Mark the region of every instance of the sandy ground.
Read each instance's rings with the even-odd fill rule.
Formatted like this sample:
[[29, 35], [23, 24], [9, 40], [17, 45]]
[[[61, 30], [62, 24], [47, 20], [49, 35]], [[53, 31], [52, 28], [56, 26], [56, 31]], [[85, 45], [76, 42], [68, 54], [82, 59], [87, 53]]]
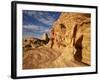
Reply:
[[23, 69], [30, 69], [45, 68], [54, 68], [69, 67], [77, 67], [84, 66], [88, 66], [88, 65], [81, 62], [78, 62], [73, 59], [72, 58], [72, 53], [71, 55], [67, 54], [70, 50], [66, 51], [68, 49], [61, 51], [56, 49], [56, 50], [50, 48], [44, 47], [40, 47], [42, 48], [35, 48], [28, 50], [23, 53]]

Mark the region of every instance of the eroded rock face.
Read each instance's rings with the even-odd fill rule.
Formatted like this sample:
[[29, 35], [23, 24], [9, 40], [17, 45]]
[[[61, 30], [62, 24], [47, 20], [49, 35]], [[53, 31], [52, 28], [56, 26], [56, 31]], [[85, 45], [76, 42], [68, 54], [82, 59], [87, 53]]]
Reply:
[[52, 63], [62, 54], [57, 51], [56, 50], [44, 47], [41, 48], [34, 48], [30, 50], [26, 51], [24, 51], [23, 60], [23, 69], [28, 69], [41, 68], [46, 68], [49, 67], [47, 68], [51, 67], [55, 67], [55, 64], [50, 64]]
[[50, 48], [53, 48], [59, 50], [64, 54], [66, 54], [66, 58], [67, 58], [71, 60], [72, 59], [79, 61], [79, 62], [83, 62], [90, 65], [91, 60], [90, 58], [91, 54], [90, 50], [91, 34], [90, 36], [91, 30], [91, 15], [86, 13], [61, 13], [60, 17], [59, 18], [53, 25], [53, 29], [51, 30], [51, 34], [50, 38], [51, 38], [48, 45], [49, 45]]

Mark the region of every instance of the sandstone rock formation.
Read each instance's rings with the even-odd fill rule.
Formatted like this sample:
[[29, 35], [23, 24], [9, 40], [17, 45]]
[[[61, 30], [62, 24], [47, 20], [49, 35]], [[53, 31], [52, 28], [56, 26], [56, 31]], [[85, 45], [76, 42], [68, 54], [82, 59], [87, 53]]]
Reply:
[[67, 54], [65, 55], [68, 60], [72, 60], [73, 59], [77, 61], [85, 63], [90, 65], [91, 59], [91, 51], [90, 53], [91, 44], [90, 46], [91, 39], [90, 35], [91, 31], [91, 15], [86, 13], [72, 13], [69, 12], [65, 13], [61, 13], [60, 17], [59, 18], [55, 23], [54, 21], [53, 27], [51, 31], [51, 36], [50, 36], [51, 38], [48, 45], [50, 46], [48, 47], [52, 47], [51, 48], [60, 50], [63, 54]]
[[44, 34], [44, 37], [41, 39], [31, 38], [27, 38], [23, 39], [23, 69], [46, 68], [56, 68], [71, 67], [90, 66], [91, 64], [91, 51], [90, 53], [91, 45], [91, 15], [86, 13], [74, 13], [68, 12], [64, 13], [64, 11], [57, 20], [58, 21], [55, 21], [52, 27], [52, 29], [50, 33], [50, 38], [48, 38], [47, 34]]
[[46, 33], [44, 33], [41, 38], [41, 40], [49, 40], [48, 34]]
[[46, 34], [45, 40], [35, 38], [31, 37], [23, 38], [23, 51], [29, 50], [33, 48], [37, 48], [45, 45], [49, 42], [49, 39], [47, 35]]

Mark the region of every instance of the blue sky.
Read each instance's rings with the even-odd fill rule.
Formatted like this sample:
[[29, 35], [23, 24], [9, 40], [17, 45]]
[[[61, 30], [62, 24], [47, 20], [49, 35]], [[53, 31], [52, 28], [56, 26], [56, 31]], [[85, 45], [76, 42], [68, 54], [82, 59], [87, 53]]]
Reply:
[[44, 33], [49, 33], [51, 28], [52, 28], [52, 24], [55, 23], [53, 22], [57, 20], [61, 13], [59, 12], [53, 12], [39, 11], [27, 10], [23, 10], [23, 37], [31, 36], [32, 37], [40, 38], [43, 34]]

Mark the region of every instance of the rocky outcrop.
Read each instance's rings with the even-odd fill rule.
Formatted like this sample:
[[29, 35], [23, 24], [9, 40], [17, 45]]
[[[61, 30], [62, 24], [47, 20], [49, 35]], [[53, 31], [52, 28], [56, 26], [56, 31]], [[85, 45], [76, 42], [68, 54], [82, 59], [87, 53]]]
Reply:
[[47, 34], [44, 34], [42, 38], [40, 39], [31, 37], [23, 38], [23, 49], [24, 51], [34, 49], [32, 48], [37, 48], [43, 46], [44, 46], [49, 42], [49, 38]]
[[70, 13], [66, 12], [68, 13], [61, 13], [61, 14], [58, 20], [54, 22], [50, 35], [50, 40], [48, 44], [49, 47], [54, 49], [58, 50], [64, 54], [68, 60], [74, 60], [85, 63], [86, 64], [90, 65], [91, 59], [91, 54], [90, 50], [91, 46], [90, 44], [91, 40], [91, 34], [90, 36], [91, 30], [91, 15], [86, 13], [72, 13], [68, 12]]
[[55, 65], [56, 64], [51, 65], [52, 62], [53, 64], [53, 60], [54, 61], [62, 54], [57, 51], [56, 50], [44, 47], [40, 47], [42, 48], [34, 48], [30, 50], [26, 51], [24, 51], [23, 60], [23, 69], [27, 69], [40, 68], [45, 68], [54, 67]]
[[33, 48], [37, 48], [44, 45], [44, 44], [43, 40], [42, 40], [35, 38], [29, 37], [31, 38], [24, 38], [23, 41], [23, 49], [24, 51], [31, 50]]
[[42, 41], [46, 41], [45, 42], [46, 45], [49, 41], [49, 38], [47, 33], [44, 33], [42, 37], [41, 38]]
[[44, 33], [41, 38], [41, 40], [49, 40], [48, 34], [46, 33]]

